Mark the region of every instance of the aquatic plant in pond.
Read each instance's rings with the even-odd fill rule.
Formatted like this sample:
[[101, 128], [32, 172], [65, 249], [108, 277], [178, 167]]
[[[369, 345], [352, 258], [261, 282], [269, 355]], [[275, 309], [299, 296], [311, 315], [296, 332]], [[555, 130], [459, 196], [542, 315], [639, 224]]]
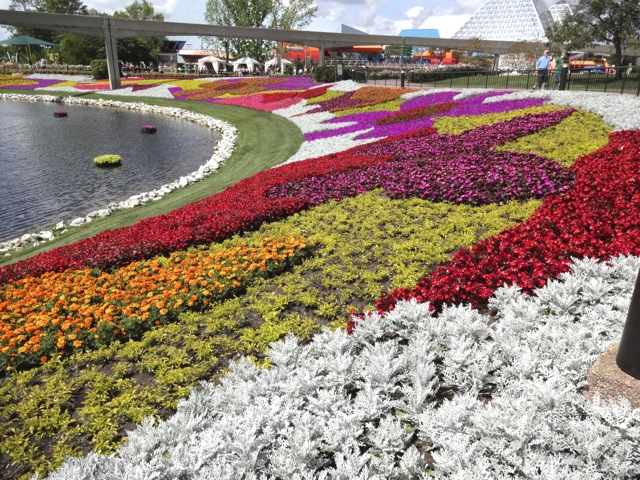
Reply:
[[122, 163], [122, 158], [120, 155], [110, 154], [102, 155], [94, 158], [93, 160], [96, 166], [103, 167], [113, 167], [118, 166]]

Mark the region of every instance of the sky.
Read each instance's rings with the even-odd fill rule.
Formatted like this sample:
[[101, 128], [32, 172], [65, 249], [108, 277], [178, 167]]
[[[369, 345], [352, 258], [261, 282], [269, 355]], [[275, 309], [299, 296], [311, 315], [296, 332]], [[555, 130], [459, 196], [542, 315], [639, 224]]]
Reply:
[[[340, 32], [342, 23], [369, 34], [396, 35], [403, 29], [417, 28], [431, 15], [444, 15], [473, 14], [486, 0], [315, 0], [318, 10], [311, 24], [304, 30], [330, 32]], [[205, 0], [162, 0], [150, 2], [154, 7], [156, 13], [162, 13], [166, 21], [204, 24]], [[133, 0], [83, 0], [86, 6], [102, 12], [111, 13], [117, 10], [123, 10], [126, 5], [131, 4]], [[198, 37], [169, 37], [188, 41], [184, 48], [200, 49], [200, 41]], [[0, 0], [0, 9], [9, 9], [10, 0]], [[10, 36], [5, 31], [0, 31], [0, 40]]]

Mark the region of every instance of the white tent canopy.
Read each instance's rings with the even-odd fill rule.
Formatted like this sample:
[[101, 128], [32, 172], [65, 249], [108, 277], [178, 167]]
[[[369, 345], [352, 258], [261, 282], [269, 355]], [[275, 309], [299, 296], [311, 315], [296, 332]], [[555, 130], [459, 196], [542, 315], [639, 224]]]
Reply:
[[255, 66], [261, 64], [258, 61], [249, 57], [243, 57], [233, 62], [232, 63], [234, 72], [236, 72], [240, 69], [245, 68], [250, 72], [252, 72], [255, 70]]
[[[268, 67], [273, 65], [277, 65], [279, 64], [278, 59], [275, 58], [265, 62], [265, 67]], [[281, 60], [281, 64], [284, 65], [290, 65], [292, 62], [286, 59], [282, 58]]]
[[198, 70], [202, 72], [205, 67], [207, 70], [212, 69], [217, 75], [222, 67], [223, 69], [226, 64], [225, 61], [219, 58], [211, 55], [198, 59]]

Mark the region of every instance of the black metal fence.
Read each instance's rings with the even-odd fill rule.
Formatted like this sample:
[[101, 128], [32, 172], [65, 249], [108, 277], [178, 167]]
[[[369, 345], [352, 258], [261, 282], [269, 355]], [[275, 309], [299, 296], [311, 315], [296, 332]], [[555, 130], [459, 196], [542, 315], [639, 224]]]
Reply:
[[[350, 73], [352, 79], [357, 82], [378, 85], [402, 87], [487, 88], [501, 90], [521, 90], [532, 89], [537, 83], [537, 70], [522, 70], [501, 72], [493, 71], [458, 71], [454, 69], [422, 69], [385, 72], [381, 74], [369, 72], [365, 69], [353, 69]], [[601, 92], [640, 95], [640, 72], [638, 68], [623, 67], [619, 75], [612, 68], [607, 71], [588, 69], [568, 70], [564, 90]], [[559, 90], [560, 83], [556, 76], [552, 71], [545, 86], [548, 90]]]

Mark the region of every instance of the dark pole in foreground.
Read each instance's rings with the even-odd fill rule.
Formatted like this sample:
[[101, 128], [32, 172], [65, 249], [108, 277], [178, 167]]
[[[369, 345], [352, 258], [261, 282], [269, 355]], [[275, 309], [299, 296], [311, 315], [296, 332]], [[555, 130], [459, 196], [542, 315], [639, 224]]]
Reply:
[[628, 314], [623, 331], [616, 358], [616, 362], [618, 366], [622, 371], [635, 378], [640, 380], [640, 273], [637, 278], [631, 300]]

